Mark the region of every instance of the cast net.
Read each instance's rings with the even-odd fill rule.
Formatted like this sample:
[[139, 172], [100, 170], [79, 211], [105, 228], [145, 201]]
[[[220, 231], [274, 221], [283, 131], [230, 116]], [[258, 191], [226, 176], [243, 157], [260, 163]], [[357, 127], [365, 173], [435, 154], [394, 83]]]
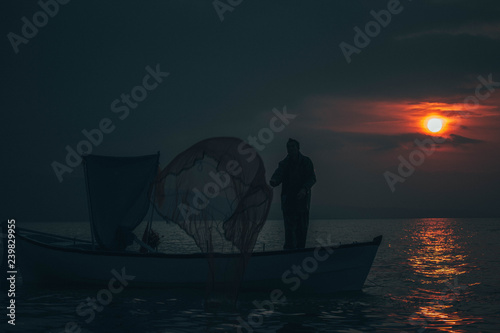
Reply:
[[[266, 182], [264, 165], [256, 150], [241, 139], [228, 137], [220, 137], [207, 139], [195, 144], [174, 158], [160, 173], [156, 188], [156, 211], [167, 221], [178, 224], [186, 233], [192, 237], [202, 253], [206, 253], [209, 266], [207, 281], [207, 296], [212, 299], [221, 297], [234, 301], [248, 261], [255, 245], [258, 235], [265, 223], [272, 198], [272, 191]], [[225, 255], [214, 255], [215, 252], [225, 252]]]

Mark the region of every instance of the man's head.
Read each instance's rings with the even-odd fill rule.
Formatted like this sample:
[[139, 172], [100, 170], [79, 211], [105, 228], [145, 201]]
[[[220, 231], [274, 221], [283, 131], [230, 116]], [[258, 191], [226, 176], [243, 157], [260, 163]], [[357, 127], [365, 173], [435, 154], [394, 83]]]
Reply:
[[300, 146], [299, 142], [291, 138], [290, 138], [287, 143], [287, 152], [289, 156], [293, 159], [296, 159], [299, 155]]

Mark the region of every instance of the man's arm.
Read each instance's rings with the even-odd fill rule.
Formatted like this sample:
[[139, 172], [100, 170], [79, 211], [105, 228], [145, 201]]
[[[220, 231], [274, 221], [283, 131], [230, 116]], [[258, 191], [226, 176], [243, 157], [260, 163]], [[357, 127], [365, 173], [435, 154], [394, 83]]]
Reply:
[[284, 161], [280, 162], [278, 167], [273, 174], [269, 183], [272, 187], [275, 187], [281, 184], [283, 180], [284, 169], [283, 162]]

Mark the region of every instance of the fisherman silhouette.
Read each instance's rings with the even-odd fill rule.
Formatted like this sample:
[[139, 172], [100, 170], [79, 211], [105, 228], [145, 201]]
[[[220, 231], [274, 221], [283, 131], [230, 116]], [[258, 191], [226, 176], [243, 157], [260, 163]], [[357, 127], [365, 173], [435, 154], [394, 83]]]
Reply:
[[287, 151], [288, 155], [280, 162], [269, 183], [273, 188], [282, 184], [281, 201], [285, 231], [285, 240], [284, 249], [289, 249], [304, 248], [305, 246], [309, 221], [309, 216], [311, 192], [311, 188], [316, 182], [316, 178], [312, 161], [307, 157], [300, 153], [300, 145], [298, 141], [290, 138], [287, 143]]

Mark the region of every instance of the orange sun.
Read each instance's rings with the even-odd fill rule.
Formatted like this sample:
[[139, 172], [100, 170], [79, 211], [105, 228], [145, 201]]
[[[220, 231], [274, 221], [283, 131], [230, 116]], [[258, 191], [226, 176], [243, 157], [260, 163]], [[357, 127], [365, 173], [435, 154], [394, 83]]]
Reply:
[[432, 133], [437, 133], [441, 132], [444, 128], [446, 123], [444, 118], [437, 116], [431, 116], [427, 118], [424, 120], [425, 129], [431, 132]]

